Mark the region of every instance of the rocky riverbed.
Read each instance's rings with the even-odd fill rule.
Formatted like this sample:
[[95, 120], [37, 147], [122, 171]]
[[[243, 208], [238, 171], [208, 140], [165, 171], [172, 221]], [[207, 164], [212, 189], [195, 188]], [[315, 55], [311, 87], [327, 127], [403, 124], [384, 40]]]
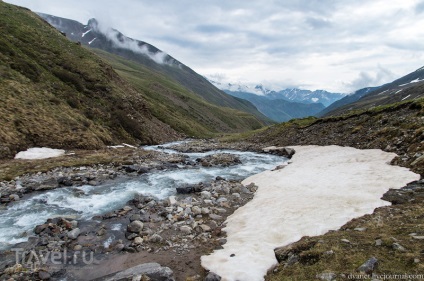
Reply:
[[[33, 232], [22, 234], [29, 236], [28, 241], [14, 246], [15, 250], [6, 250], [2, 252], [0, 262], [1, 280], [59, 280], [65, 277], [69, 280], [89, 280], [109, 277], [114, 280], [113, 273], [137, 266], [134, 270], [121, 274], [137, 275], [154, 280], [202, 280], [207, 274], [200, 265], [200, 257], [220, 247], [226, 242], [225, 233], [221, 231], [228, 216], [251, 199], [256, 189], [255, 185], [243, 186], [239, 181], [218, 176], [213, 180], [203, 183], [179, 185], [175, 187], [177, 194], [163, 199], [137, 194], [122, 207], [94, 217], [90, 220], [85, 220], [73, 215], [55, 216], [34, 227]], [[180, 153], [167, 153], [152, 151], [140, 153], [135, 149], [123, 164], [100, 164], [76, 167], [57, 167], [49, 171], [22, 175], [10, 181], [1, 181], [1, 205], [3, 209], [25, 200], [35, 194], [52, 191], [58, 188], [69, 188], [75, 196], [86, 197], [84, 186], [101, 186], [108, 183], [126, 181], [146, 174], [175, 169], [187, 169], [197, 171], [196, 167], [207, 168], [228, 167], [240, 164], [242, 160], [236, 155], [223, 152], [214, 153], [194, 159]], [[207, 151], [229, 147], [217, 146], [218, 142], [207, 142], [202, 151]], [[54, 263], [52, 252], [62, 257], [61, 262]], [[232, 149], [244, 150], [244, 146], [230, 145]], [[199, 147], [199, 143], [195, 141], [191, 147]], [[20, 259], [16, 265], [16, 254]], [[84, 261], [81, 255], [88, 255]]]

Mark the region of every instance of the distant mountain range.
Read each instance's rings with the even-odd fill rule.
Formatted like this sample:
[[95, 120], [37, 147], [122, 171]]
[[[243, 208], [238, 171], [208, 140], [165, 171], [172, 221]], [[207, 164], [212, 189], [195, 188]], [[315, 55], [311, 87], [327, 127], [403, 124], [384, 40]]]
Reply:
[[299, 118], [316, 115], [334, 102], [346, 96], [344, 94], [336, 93], [332, 93], [322, 90], [311, 91], [293, 88], [277, 91], [271, 90], [260, 84], [253, 87], [247, 85], [232, 83], [221, 83], [210, 79], [209, 81], [217, 87], [223, 90], [230, 95], [248, 100], [258, 108], [263, 114], [272, 119], [279, 122], [283, 122], [295, 118]]

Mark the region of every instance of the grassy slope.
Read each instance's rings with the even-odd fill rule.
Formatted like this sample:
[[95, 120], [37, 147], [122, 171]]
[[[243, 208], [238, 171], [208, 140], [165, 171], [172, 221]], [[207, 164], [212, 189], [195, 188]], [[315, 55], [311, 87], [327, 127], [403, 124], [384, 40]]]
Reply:
[[161, 73], [148, 68], [138, 63], [130, 61], [118, 56], [96, 49], [90, 49], [94, 52], [109, 62], [117, 72], [142, 93], [148, 103], [153, 115], [162, 121], [168, 124], [177, 131], [182, 132], [190, 136], [201, 137], [212, 136], [216, 133], [223, 132], [229, 133], [255, 129], [262, 127], [263, 123], [260, 119], [248, 113], [225, 107], [220, 107], [209, 103], [177, 82]]
[[104, 145], [123, 141], [149, 143], [174, 139], [178, 134], [169, 127], [158, 120], [151, 115], [142, 96], [120, 77], [112, 68], [90, 52], [71, 42], [29, 10], [0, 2], [0, 94], [2, 101], [0, 105], [0, 158], [11, 156], [18, 150], [33, 146], [45, 146], [69, 148], [97, 148]]

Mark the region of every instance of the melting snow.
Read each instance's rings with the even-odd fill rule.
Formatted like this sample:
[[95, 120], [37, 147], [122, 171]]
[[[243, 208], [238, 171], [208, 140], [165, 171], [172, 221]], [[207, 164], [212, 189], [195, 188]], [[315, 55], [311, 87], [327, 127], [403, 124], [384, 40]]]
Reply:
[[417, 79], [413, 80], [408, 83], [399, 85], [399, 86], [403, 86], [414, 83], [417, 83], [424, 80], [420, 80], [418, 77]]
[[401, 101], [405, 100], [406, 99], [412, 95], [407, 95], [409, 96], [404, 97]]
[[89, 42], [88, 43], [90, 46], [96, 39], [96, 37]]
[[202, 257], [202, 266], [219, 275], [225, 280], [230, 281], [240, 280], [247, 281], [263, 280], [267, 270], [277, 263], [274, 252], [274, 248], [292, 243], [306, 235], [311, 236], [323, 234], [330, 230], [339, 228], [353, 218], [372, 212], [375, 208], [390, 204], [379, 197], [390, 188], [399, 188], [412, 181], [417, 180], [421, 177], [404, 168], [387, 164], [397, 155], [379, 150], [360, 150], [348, 147], [330, 146], [323, 147], [313, 146], [304, 147], [294, 147], [296, 153], [293, 158], [293, 163], [280, 170], [263, 172], [246, 179], [243, 184], [257, 183], [259, 188], [252, 201], [239, 209], [227, 219], [227, 242], [222, 250], [217, 250], [212, 255]]
[[54, 149], [43, 147], [44, 148], [40, 148], [34, 147], [36, 148], [30, 148], [26, 151], [22, 151], [16, 154], [15, 159], [29, 159], [27, 160], [36, 159], [42, 159], [61, 156], [65, 154], [65, 150]]
[[83, 33], [82, 32], [82, 37], [83, 37], [88, 33], [92, 31], [92, 29], [89, 29], [89, 30]]

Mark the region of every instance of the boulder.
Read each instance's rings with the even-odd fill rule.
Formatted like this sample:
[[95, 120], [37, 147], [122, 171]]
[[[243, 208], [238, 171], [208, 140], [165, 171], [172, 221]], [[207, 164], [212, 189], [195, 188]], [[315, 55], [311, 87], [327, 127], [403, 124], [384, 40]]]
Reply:
[[133, 220], [128, 226], [127, 229], [128, 232], [135, 233], [140, 233], [138, 232], [142, 231], [144, 225], [141, 221], [137, 220]]
[[81, 233], [80, 229], [78, 228], [76, 228], [72, 230], [67, 233], [68, 238], [72, 239], [74, 240], [78, 238], [78, 237]]
[[374, 257], [372, 257], [364, 263], [358, 268], [358, 271], [363, 274], [372, 274], [375, 269], [376, 271], [378, 264], [378, 260]]
[[141, 280], [139, 278], [144, 275], [150, 278], [150, 280], [161, 281], [175, 281], [174, 275], [172, 270], [168, 267], [164, 267], [157, 263], [147, 263], [141, 264], [136, 266], [117, 273], [113, 275], [108, 275], [110, 276], [102, 279], [106, 281], [113, 281], [136, 280]]
[[285, 157], [290, 158], [295, 154], [295, 150], [291, 148], [286, 147], [282, 147], [270, 146], [272, 147], [267, 147], [262, 149], [263, 152], [281, 156]]

